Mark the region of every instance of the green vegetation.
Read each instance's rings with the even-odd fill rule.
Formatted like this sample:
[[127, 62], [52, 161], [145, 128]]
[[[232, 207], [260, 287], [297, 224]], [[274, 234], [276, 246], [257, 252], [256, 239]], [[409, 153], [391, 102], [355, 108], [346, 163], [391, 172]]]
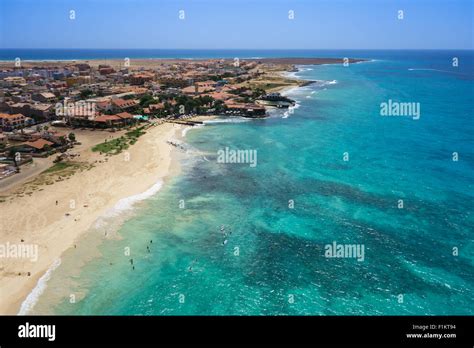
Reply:
[[264, 85], [263, 89], [267, 90], [266, 91], [277, 88], [282, 87], [287, 85], [285, 84], [272, 83], [268, 83]]
[[144, 129], [143, 125], [142, 127], [136, 128], [126, 133], [125, 135], [130, 138], [137, 138], [146, 133], [143, 129]]
[[150, 104], [155, 104], [156, 102], [156, 100], [151, 95], [147, 94], [140, 98], [140, 102], [139, 102], [141, 107], [143, 108], [147, 108]]
[[191, 112], [198, 114], [202, 114], [206, 112], [208, 108], [212, 107], [214, 100], [211, 96], [200, 96], [196, 98], [191, 97], [184, 95], [180, 95], [175, 98], [176, 103], [172, 110], [175, 115], [181, 113], [180, 107], [184, 105], [184, 113], [187, 114]]
[[220, 113], [224, 112], [227, 107], [223, 101], [221, 100], [216, 100], [214, 104], [215, 111], [218, 113]]
[[93, 91], [89, 89], [85, 89], [80, 92], [80, 95], [81, 99], [86, 99], [95, 93]]
[[93, 152], [97, 152], [114, 155], [121, 153], [125, 149], [134, 144], [141, 135], [145, 134], [144, 130], [145, 126], [141, 126], [143, 127], [136, 128], [126, 133], [122, 136], [118, 138], [114, 139], [110, 141], [106, 141], [93, 147], [92, 150]]
[[265, 90], [260, 88], [256, 88], [252, 90], [252, 98], [256, 99], [266, 94]]
[[74, 175], [76, 172], [80, 172], [84, 170], [88, 170], [94, 166], [88, 163], [84, 162], [63, 161], [55, 164], [43, 172], [31, 181], [28, 182], [22, 185], [15, 193], [16, 196], [23, 196], [24, 194], [31, 195], [35, 191], [42, 191], [41, 186], [46, 185], [51, 185], [55, 182], [63, 181]]
[[127, 149], [128, 147], [128, 142], [126, 138], [122, 136], [122, 137], [108, 141], [105, 142], [97, 145], [92, 148], [92, 151], [97, 152], [105, 153], [107, 154], [111, 153], [112, 154], [116, 154], [120, 153], [123, 149]]
[[75, 162], [58, 162], [46, 170], [41, 173], [44, 174], [48, 174], [55, 173], [67, 170], [69, 171], [74, 170], [74, 171], [80, 168], [82, 164]]

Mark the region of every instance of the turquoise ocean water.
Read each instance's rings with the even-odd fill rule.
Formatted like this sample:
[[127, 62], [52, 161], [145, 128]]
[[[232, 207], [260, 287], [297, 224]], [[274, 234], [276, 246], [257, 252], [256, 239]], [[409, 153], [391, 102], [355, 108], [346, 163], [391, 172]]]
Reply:
[[[153, 197], [136, 204], [134, 213], [118, 230], [119, 238], [105, 241], [93, 247], [95, 255], [78, 267], [78, 257], [74, 250], [67, 253], [49, 281], [33, 312], [62, 314], [223, 315], [351, 315], [474, 314], [473, 230], [474, 138], [473, 106], [474, 90], [473, 51], [363, 52], [359, 56], [374, 60], [346, 67], [339, 65], [303, 66], [296, 76], [318, 82], [287, 93], [299, 103], [291, 112], [274, 111], [269, 118], [261, 120], [218, 120], [187, 132], [185, 141], [194, 151], [182, 159], [182, 173], [171, 180]], [[421, 116], [418, 120], [407, 117], [381, 117], [380, 103], [389, 101], [420, 103]], [[225, 148], [257, 150], [257, 166], [217, 163], [217, 150]], [[348, 258], [325, 258], [323, 246], [334, 242], [365, 245], [365, 261]], [[93, 243], [86, 238], [77, 248], [87, 248]], [[452, 67], [452, 57], [459, 57], [459, 67]], [[77, 297], [76, 303], [70, 303], [70, 293]], [[458, 153], [459, 161], [453, 161], [453, 152]], [[132, 256], [123, 255], [128, 246]], [[106, 225], [97, 234], [113, 227]], [[350, 160], [342, 160], [346, 151]], [[180, 208], [180, 200], [184, 200], [185, 208]], [[291, 199], [295, 208], [288, 207]]]

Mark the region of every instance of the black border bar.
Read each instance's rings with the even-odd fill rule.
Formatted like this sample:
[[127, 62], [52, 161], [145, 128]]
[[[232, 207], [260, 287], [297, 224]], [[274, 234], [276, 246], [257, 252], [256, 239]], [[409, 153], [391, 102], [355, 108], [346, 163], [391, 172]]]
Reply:
[[[473, 346], [474, 338], [473, 331], [473, 317], [469, 316], [303, 316], [252, 317], [170, 316], [166, 317], [150, 316], [0, 316], [0, 347], [28, 346], [91, 345], [121, 345], [142, 346], [149, 343], [198, 345], [203, 344], [286, 344], [290, 345], [305, 344], [346, 345], [369, 344], [409, 345], [414, 346], [424, 345]], [[55, 325], [55, 341], [50, 341], [46, 338], [19, 337], [19, 327], [26, 324], [33, 325]], [[420, 334], [426, 337], [408, 338], [406, 334]], [[434, 338], [440, 334], [446, 334], [451, 337]]]

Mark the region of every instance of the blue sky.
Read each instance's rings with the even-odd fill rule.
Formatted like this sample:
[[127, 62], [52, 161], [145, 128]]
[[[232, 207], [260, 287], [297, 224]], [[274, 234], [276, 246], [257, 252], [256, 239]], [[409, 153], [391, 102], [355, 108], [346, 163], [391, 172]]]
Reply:
[[[355, 49], [422, 49], [474, 48], [473, 0], [0, 0], [0, 48], [178, 48], [195, 49], [202, 48], [215, 49], [238, 48], [260, 49], [273, 48], [289, 49], [293, 48], [332, 49], [338, 48]], [[295, 10], [295, 20], [288, 20], [288, 10]], [[69, 10], [76, 10], [76, 20], [69, 19]], [[397, 10], [404, 10], [404, 20], [397, 19]], [[179, 10], [185, 10], [185, 21], [178, 18]]]

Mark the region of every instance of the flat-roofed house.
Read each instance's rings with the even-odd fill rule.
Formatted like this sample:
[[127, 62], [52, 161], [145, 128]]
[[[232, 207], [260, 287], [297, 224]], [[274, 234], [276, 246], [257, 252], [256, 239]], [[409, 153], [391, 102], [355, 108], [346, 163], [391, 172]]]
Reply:
[[21, 86], [25, 86], [27, 84], [25, 78], [24, 78], [20, 76], [8, 76], [10, 77], [6, 77], [2, 80], [0, 80], [0, 86], [7, 87]]
[[78, 63], [74, 65], [76, 66], [74, 67], [77, 67], [79, 71], [86, 71], [90, 70], [90, 65], [85, 63]]
[[189, 95], [198, 95], [207, 92], [214, 92], [217, 85], [216, 81], [208, 80], [210, 81], [196, 82], [193, 86], [189, 86], [181, 89], [182, 93]]
[[154, 77], [154, 74], [149, 72], [142, 72], [140, 73], [134, 74], [130, 76], [130, 84], [135, 85], [142, 85], [146, 82], [153, 81]]
[[45, 103], [52, 103], [56, 101], [57, 99], [55, 95], [53, 93], [49, 92], [41, 92], [43, 93], [38, 93], [33, 95], [32, 98], [33, 100]]
[[34, 104], [28, 103], [16, 103], [10, 105], [10, 113], [14, 114], [16, 113], [20, 113], [28, 117], [32, 117], [36, 120], [49, 120], [54, 114], [54, 105], [52, 104], [38, 103]]
[[5, 131], [10, 131], [14, 129], [19, 129], [29, 125], [33, 123], [30, 117], [25, 117], [25, 116], [21, 114], [0, 114], [0, 124], [1, 128]]
[[99, 65], [99, 71], [100, 75], [106, 75], [114, 73], [115, 71], [112, 67], [105, 65]]

